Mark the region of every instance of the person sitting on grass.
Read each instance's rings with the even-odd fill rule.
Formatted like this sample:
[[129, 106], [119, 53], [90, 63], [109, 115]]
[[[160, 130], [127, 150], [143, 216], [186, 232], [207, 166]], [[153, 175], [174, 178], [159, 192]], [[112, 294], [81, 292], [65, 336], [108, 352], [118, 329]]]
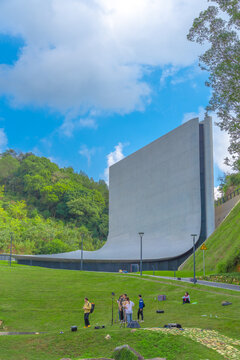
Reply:
[[90, 327], [89, 316], [91, 309], [91, 304], [86, 296], [84, 299], [84, 304], [83, 308], [84, 312], [84, 320], [85, 324], [84, 328], [86, 328]]
[[182, 296], [183, 302], [183, 304], [190, 303], [190, 297], [188, 292], [187, 291], [183, 297]]

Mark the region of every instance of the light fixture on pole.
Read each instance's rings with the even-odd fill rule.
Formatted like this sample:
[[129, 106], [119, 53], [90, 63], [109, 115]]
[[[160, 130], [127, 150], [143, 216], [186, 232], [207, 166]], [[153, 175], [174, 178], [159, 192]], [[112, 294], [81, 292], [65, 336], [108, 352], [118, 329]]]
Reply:
[[142, 276], [142, 240], [144, 233], [145, 232], [139, 232], [140, 240], [140, 276]]
[[197, 235], [198, 234], [191, 234], [191, 235], [193, 238], [193, 255], [194, 269], [194, 277], [193, 281], [195, 285], [196, 281], [197, 283], [196, 278], [195, 263], [195, 239]]

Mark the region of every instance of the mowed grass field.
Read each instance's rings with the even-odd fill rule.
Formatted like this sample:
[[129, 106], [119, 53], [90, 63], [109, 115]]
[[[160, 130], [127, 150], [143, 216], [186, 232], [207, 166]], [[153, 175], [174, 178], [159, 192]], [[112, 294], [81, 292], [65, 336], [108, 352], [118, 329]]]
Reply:
[[[219, 353], [188, 338], [167, 334], [152, 332], [140, 329], [133, 333], [128, 328], [120, 328], [118, 322], [111, 326], [112, 306], [112, 292], [116, 293], [114, 300], [114, 321], [117, 317], [117, 306], [116, 301], [119, 294], [126, 292], [135, 304], [134, 316], [136, 320], [138, 298], [137, 294], [141, 293], [146, 305], [144, 312], [145, 317], [144, 328], [161, 327], [168, 323], [175, 322], [182, 324], [183, 328], [196, 328], [217, 330], [222, 334], [235, 339], [239, 339], [240, 303], [240, 294], [232, 291], [202, 287], [198, 285], [177, 283], [169, 280], [132, 276], [128, 274], [115, 274], [47, 269], [43, 268], [13, 265], [10, 269], [5, 263], [0, 263], [0, 319], [4, 321], [4, 327], [1, 331], [33, 331], [46, 333], [37, 335], [22, 335], [0, 336], [0, 360], [57, 360], [68, 357], [74, 360], [89, 357], [111, 357], [114, 349], [117, 345], [129, 344], [142, 354], [145, 358], [160, 357], [165, 357], [169, 360], [176, 359], [213, 359], [224, 359]], [[84, 329], [82, 305], [85, 295], [96, 304], [95, 310], [90, 319], [92, 327], [88, 329]], [[181, 298], [185, 291], [189, 291], [192, 301], [198, 304], [182, 305]], [[167, 301], [158, 303], [157, 298], [158, 294], [167, 294]], [[220, 306], [224, 299], [232, 302], [231, 306]], [[106, 329], [98, 330], [94, 329], [94, 325], [105, 325]], [[71, 332], [70, 327], [74, 325], [78, 326], [78, 332]], [[165, 314], [156, 314], [157, 308], [163, 309]], [[105, 340], [106, 334], [110, 334], [111, 340]]]

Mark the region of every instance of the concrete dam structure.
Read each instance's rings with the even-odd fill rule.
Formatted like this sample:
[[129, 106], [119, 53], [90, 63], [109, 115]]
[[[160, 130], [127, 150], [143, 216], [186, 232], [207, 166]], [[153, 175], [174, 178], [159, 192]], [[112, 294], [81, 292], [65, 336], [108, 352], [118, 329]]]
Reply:
[[[175, 270], [192, 253], [193, 241], [191, 234], [196, 234], [197, 245], [201, 244], [214, 230], [215, 223], [214, 210], [212, 124], [211, 118], [207, 117], [200, 124], [198, 118], [192, 119], [110, 167], [109, 196], [109, 231], [108, 240], [102, 248], [96, 251], [83, 251], [83, 270], [117, 271], [123, 269], [129, 271], [140, 261], [140, 243], [139, 232], [144, 232], [142, 247], [143, 270], [161, 269], [166, 270]], [[81, 250], [61, 254], [32, 256], [24, 255], [15, 256], [19, 263], [57, 268], [81, 269]]]

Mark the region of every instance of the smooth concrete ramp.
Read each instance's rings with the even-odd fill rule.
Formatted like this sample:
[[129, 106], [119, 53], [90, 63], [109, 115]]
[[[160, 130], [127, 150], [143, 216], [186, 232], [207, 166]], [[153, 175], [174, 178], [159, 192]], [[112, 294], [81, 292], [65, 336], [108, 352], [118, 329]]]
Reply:
[[[92, 252], [84, 251], [84, 261], [101, 261], [120, 262], [128, 261], [135, 262], [139, 260], [140, 254], [140, 247], [139, 232], [144, 232], [142, 253], [144, 261], [158, 261], [180, 257], [192, 249], [192, 239], [191, 234], [197, 234], [196, 241], [202, 236], [202, 241], [214, 231], [213, 169], [212, 150], [212, 137], [211, 118], [206, 118], [201, 124], [197, 118], [189, 121], [110, 167], [109, 200], [110, 204], [109, 215], [109, 234], [107, 242], [101, 249]], [[52, 259], [77, 260], [81, 259], [81, 250], [73, 252], [53, 255], [37, 256], [48, 261]], [[25, 259], [19, 256], [18, 260]]]

